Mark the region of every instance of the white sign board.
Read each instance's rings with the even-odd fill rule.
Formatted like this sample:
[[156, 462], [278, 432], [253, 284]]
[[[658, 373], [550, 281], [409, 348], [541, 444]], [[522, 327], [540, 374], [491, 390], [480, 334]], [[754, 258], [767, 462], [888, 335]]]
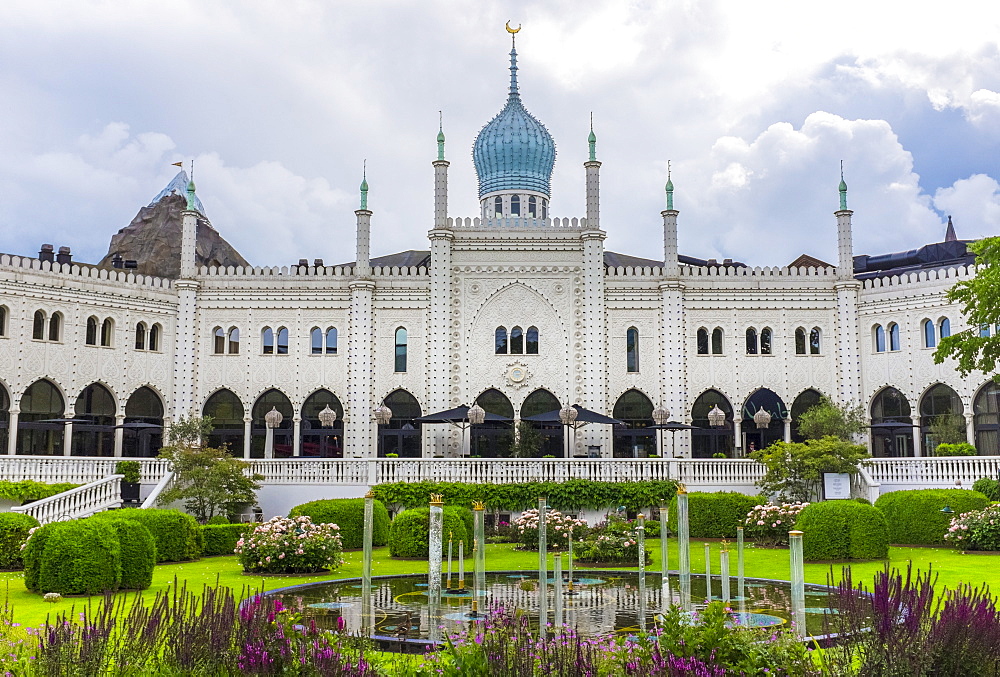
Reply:
[[851, 499], [851, 485], [850, 474], [846, 473], [824, 473], [824, 495], [827, 500], [846, 499]]

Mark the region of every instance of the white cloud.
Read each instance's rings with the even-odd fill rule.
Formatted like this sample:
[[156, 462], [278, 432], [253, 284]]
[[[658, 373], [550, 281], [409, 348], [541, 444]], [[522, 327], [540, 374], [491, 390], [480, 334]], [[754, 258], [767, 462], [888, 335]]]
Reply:
[[983, 174], [975, 174], [966, 179], [957, 180], [952, 186], [938, 189], [934, 196], [934, 206], [945, 213], [952, 215], [958, 236], [962, 239], [974, 239], [986, 236], [997, 235], [998, 227], [1000, 223], [1000, 184], [993, 178]]

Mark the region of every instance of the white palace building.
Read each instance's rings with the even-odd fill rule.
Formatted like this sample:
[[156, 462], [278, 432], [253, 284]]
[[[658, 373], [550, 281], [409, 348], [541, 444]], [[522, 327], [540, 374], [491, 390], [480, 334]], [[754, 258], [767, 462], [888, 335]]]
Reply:
[[[959, 415], [980, 456], [1000, 455], [1000, 388], [982, 373], [963, 378], [949, 364], [935, 365], [932, 354], [939, 337], [967, 329], [957, 306], [946, 301], [946, 290], [975, 274], [974, 258], [950, 225], [944, 241], [885, 256], [855, 256], [845, 183], [829, 227], [838, 231], [838, 259], [833, 265], [805, 256], [787, 266], [756, 268], [728, 260], [700, 260], [677, 253], [677, 229], [684, 226], [667, 182], [662, 257], [647, 259], [606, 251], [600, 213], [600, 164], [593, 132], [585, 173], [586, 213], [575, 217], [552, 216], [549, 204], [555, 149], [551, 134], [521, 103], [513, 48], [506, 105], [481, 131], [472, 145], [482, 211], [474, 219], [448, 216], [448, 159], [439, 133], [428, 249], [370, 258], [370, 237], [379, 228], [362, 183], [355, 262], [332, 266], [317, 261], [277, 267], [252, 267], [233, 251], [229, 257], [184, 172], [136, 219], [179, 233], [173, 275], [153, 276], [141, 250], [113, 251], [101, 265], [76, 264], [68, 251], [44, 245], [38, 257], [0, 255], [0, 448], [14, 461], [45, 457], [155, 457], [162, 429], [181, 416], [211, 415], [217, 425], [211, 443], [252, 459], [269, 457], [341, 470], [369, 458], [402, 469], [405, 459], [455, 459], [453, 467], [505, 467], [513, 423], [495, 420], [469, 427], [418, 421], [423, 416], [474, 403], [512, 422], [575, 404], [621, 422], [574, 427], [538, 424], [545, 439], [536, 466], [570, 468], [599, 463], [605, 477], [618, 462], [639, 477], [652, 477], [651, 464], [726, 463], [777, 439], [797, 439], [796, 418], [824, 394], [841, 403], [861, 404], [873, 423], [897, 422], [899, 427], [869, 436], [874, 457], [928, 457], [930, 424], [943, 414]], [[694, 428], [658, 433], [652, 427], [656, 413]], [[480, 469], [464, 478], [510, 481]], [[763, 409], [771, 422], [759, 429], [753, 416]], [[167, 206], [163, 222], [149, 215]]]

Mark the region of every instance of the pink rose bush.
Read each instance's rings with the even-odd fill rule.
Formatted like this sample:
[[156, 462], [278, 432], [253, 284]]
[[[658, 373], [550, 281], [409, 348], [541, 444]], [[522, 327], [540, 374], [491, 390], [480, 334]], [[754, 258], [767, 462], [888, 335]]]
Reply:
[[800, 503], [765, 504], [755, 506], [747, 515], [744, 521], [746, 536], [761, 545], [788, 545], [788, 532], [794, 529], [794, 525], [799, 514], [810, 503], [802, 502]]
[[[577, 539], [589, 530], [585, 520], [571, 518], [555, 510], [546, 510], [546, 540], [548, 549], [559, 550], [565, 550], [567, 546], [569, 533], [572, 532]], [[518, 535], [518, 539], [523, 549], [538, 550], [539, 520], [538, 509], [530, 509], [525, 511], [512, 523]]]
[[967, 512], [952, 518], [948, 530], [944, 536], [945, 541], [964, 550], [1000, 551], [1000, 505], [992, 505], [984, 509]]
[[258, 525], [250, 534], [237, 541], [235, 552], [246, 573], [313, 573], [336, 569], [343, 563], [342, 554], [343, 550], [339, 526], [335, 524], [315, 523], [307, 515], [293, 518], [277, 517]]

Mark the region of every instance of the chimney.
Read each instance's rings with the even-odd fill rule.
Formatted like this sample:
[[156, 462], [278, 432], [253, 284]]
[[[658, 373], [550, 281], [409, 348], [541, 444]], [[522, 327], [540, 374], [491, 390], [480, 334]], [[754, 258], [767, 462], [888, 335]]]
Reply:
[[706, 265], [711, 266], [716, 266], [718, 265], [718, 261], [716, 259], [712, 258], [707, 260]]
[[56, 257], [56, 261], [61, 264], [68, 264], [72, 262], [72, 258], [71, 251], [70, 247], [66, 246], [61, 246], [58, 251]]
[[138, 268], [138, 264], [136, 260], [124, 260], [123, 265], [124, 269], [131, 269], [133, 270]]
[[321, 258], [316, 258], [314, 261], [314, 266], [317, 268], [324, 267], [324, 260]]
[[724, 267], [725, 266], [731, 266], [733, 263], [733, 259], [729, 258], [725, 258], [723, 262]]
[[42, 261], [54, 262], [54, 246], [51, 244], [42, 244], [41, 249], [39, 252], [39, 259]]
[[113, 268], [120, 269], [123, 267], [123, 259], [119, 252], [115, 252], [112, 257], [111, 264]]
[[300, 258], [298, 262], [298, 266], [301, 267], [308, 267], [309, 264], [307, 259], [303, 258]]

